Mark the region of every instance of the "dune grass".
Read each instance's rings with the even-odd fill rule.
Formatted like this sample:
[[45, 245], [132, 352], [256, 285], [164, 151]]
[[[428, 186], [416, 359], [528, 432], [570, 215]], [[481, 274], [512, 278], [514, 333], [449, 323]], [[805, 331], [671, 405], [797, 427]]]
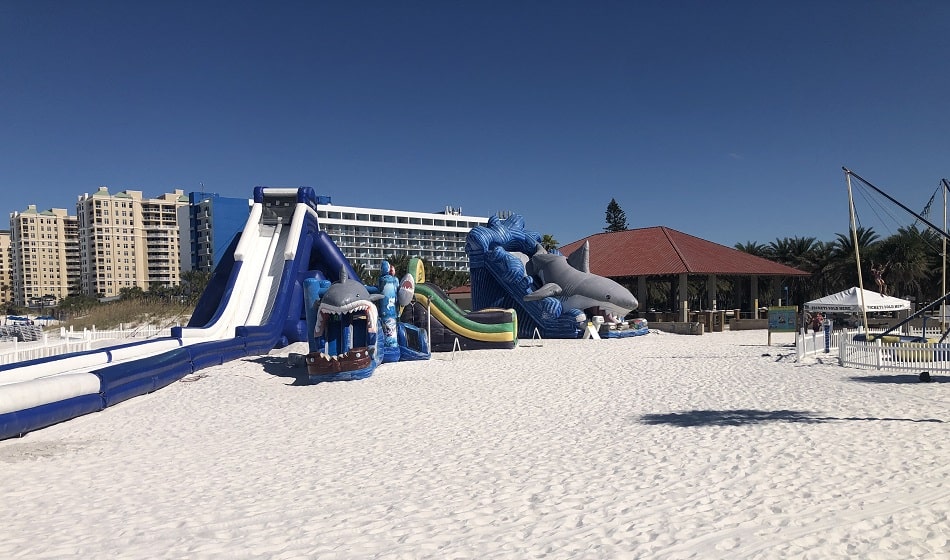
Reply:
[[58, 326], [71, 327], [75, 330], [81, 330], [94, 327], [98, 330], [105, 330], [122, 328], [133, 328], [146, 325], [153, 325], [163, 328], [186, 324], [193, 310], [193, 306], [188, 305], [174, 304], [148, 298], [130, 300], [123, 300], [94, 306], [82, 315], [64, 321]]

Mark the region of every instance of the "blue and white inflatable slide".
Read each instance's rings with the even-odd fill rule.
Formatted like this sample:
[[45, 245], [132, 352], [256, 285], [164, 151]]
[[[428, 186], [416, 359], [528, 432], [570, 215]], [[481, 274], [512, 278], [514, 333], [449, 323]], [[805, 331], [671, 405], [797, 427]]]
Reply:
[[291, 188], [256, 187], [250, 214], [242, 233], [235, 237], [226, 255], [219, 263], [187, 326], [173, 328], [172, 336], [0, 366], [0, 439], [14, 437], [69, 419], [100, 410], [136, 396], [152, 392], [201, 369], [247, 356], [260, 355], [293, 342], [309, 340], [302, 285], [307, 278], [338, 280], [342, 269], [353, 277], [357, 276], [341, 251], [318, 227], [315, 192], [309, 187]]

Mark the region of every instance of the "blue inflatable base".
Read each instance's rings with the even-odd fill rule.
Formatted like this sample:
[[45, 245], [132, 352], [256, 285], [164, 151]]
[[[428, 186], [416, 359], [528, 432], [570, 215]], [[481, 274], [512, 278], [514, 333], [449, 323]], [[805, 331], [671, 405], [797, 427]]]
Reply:
[[399, 346], [384, 346], [382, 353], [382, 363], [389, 363], [398, 362], [400, 359], [400, 354], [401, 354]]
[[620, 330], [610, 330], [605, 333], [601, 332], [600, 334], [601, 338], [625, 338], [649, 334], [649, 328], [640, 328], [642, 329]]
[[101, 394], [96, 394], [83, 395], [60, 401], [40, 405], [32, 408], [0, 414], [0, 439], [18, 437], [28, 432], [56, 424], [86, 414], [103, 410], [105, 405]]
[[309, 383], [316, 384], [324, 382], [361, 380], [370, 377], [376, 366], [375, 364], [368, 367], [350, 371], [346, 371], [332, 374], [308, 375]]
[[412, 324], [400, 322], [398, 332], [398, 339], [399, 359], [403, 361], [407, 361], [428, 360], [432, 356], [426, 331]]
[[400, 361], [414, 361], [427, 360], [431, 358], [431, 353], [419, 351], [405, 346], [400, 346]]

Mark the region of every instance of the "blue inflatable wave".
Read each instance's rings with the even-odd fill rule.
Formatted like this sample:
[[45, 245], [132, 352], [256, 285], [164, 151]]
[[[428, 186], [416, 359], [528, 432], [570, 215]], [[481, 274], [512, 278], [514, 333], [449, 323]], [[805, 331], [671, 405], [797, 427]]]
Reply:
[[534, 301], [524, 301], [524, 297], [532, 292], [535, 280], [526, 273], [524, 262], [516, 253], [531, 256], [536, 252], [541, 238], [539, 233], [525, 229], [523, 216], [515, 214], [503, 220], [495, 216], [491, 217], [486, 226], [478, 226], [470, 231], [465, 245], [469, 260], [472, 291], [472, 305], [475, 310], [490, 308], [514, 308], [518, 314], [518, 337], [531, 339], [536, 330], [542, 338], [578, 338], [585, 327], [583, 310], [562, 308], [561, 301], [553, 297], [547, 297]]

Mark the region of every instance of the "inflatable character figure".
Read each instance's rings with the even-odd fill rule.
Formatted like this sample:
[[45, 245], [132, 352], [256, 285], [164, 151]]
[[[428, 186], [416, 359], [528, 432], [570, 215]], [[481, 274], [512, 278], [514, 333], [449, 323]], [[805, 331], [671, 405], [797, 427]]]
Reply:
[[385, 260], [381, 264], [380, 275], [377, 285], [378, 291], [381, 296], [378, 302], [380, 319], [382, 324], [383, 344], [384, 353], [383, 362], [393, 362], [399, 360], [400, 354], [398, 339], [398, 326], [397, 293], [399, 282], [395, 275], [395, 267]]

